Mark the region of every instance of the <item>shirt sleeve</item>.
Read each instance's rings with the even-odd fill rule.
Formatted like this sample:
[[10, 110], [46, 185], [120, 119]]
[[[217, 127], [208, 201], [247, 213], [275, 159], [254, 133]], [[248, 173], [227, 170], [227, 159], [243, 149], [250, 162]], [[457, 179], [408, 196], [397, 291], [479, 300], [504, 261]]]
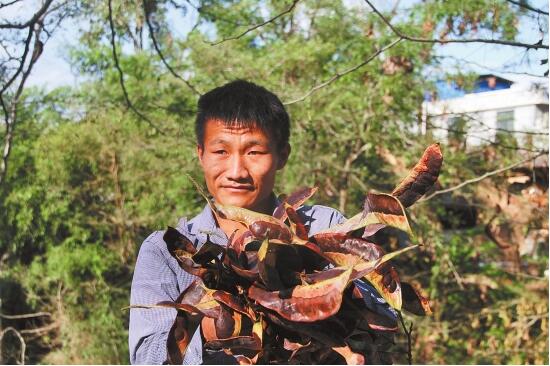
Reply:
[[[179, 294], [178, 276], [170, 266], [168, 259], [161, 250], [159, 239], [163, 245], [162, 232], [155, 232], [144, 241], [140, 249], [136, 263], [131, 289], [131, 297], [130, 301], [132, 305], [151, 305], [163, 301], [175, 301]], [[163, 364], [167, 358], [166, 344], [169, 331], [176, 317], [177, 311], [173, 309], [130, 309], [129, 338], [130, 364]], [[199, 329], [193, 336], [183, 362], [185, 364], [199, 364], [203, 361], [201, 354], [202, 350]]]

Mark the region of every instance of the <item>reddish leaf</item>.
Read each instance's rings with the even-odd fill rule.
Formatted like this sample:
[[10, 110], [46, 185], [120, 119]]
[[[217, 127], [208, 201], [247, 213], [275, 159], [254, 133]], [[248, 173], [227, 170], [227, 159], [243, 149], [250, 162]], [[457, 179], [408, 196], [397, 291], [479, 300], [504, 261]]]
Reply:
[[341, 244], [345, 241], [348, 236], [347, 233], [333, 232], [324, 232], [326, 233], [321, 232], [321, 233], [314, 234], [310, 240], [315, 243], [324, 251], [338, 251], [337, 248], [339, 248]]
[[437, 143], [429, 146], [425, 151], [419, 162], [415, 165], [406, 178], [393, 190], [391, 194], [399, 199], [404, 207], [409, 207], [427, 192], [437, 180], [443, 161], [443, 157], [441, 152], [440, 145]]
[[182, 365], [187, 348], [195, 331], [200, 323], [200, 316], [193, 316], [183, 312], [179, 312], [168, 334], [167, 341], [167, 360], [169, 364]]
[[344, 357], [348, 365], [361, 365], [365, 364], [365, 359], [363, 355], [356, 353], [353, 352], [347, 344], [346, 346], [340, 347], [333, 347], [332, 349]]
[[318, 187], [305, 187], [300, 189], [299, 189], [291, 194], [285, 199], [281, 202], [279, 206], [275, 210], [273, 216], [283, 222], [286, 220], [286, 216], [285, 203], [286, 203], [296, 210], [299, 207], [317, 191]]
[[256, 281], [260, 278], [258, 269], [256, 268], [253, 270], [247, 270], [239, 267], [239, 266], [232, 264], [230, 264], [231, 267], [237, 275], [251, 282], [255, 282]]
[[226, 338], [213, 340], [206, 342], [203, 347], [216, 350], [222, 349], [226, 349], [230, 348], [235, 351], [240, 350], [247, 350], [260, 351], [262, 348], [263, 328], [262, 322], [261, 320], [253, 324], [252, 335], [238, 336], [234, 336]]
[[293, 236], [290, 230], [287, 226], [280, 222], [275, 223], [259, 220], [252, 223], [249, 227], [250, 232], [252, 233], [254, 237], [261, 240], [268, 239], [275, 239], [280, 240], [285, 243], [290, 243]]
[[421, 295], [411, 284], [404, 282], [401, 283], [403, 298], [403, 309], [413, 314], [422, 316], [429, 315], [432, 313], [429, 303], [429, 300]]
[[261, 350], [261, 344], [257, 337], [251, 336], [238, 336], [224, 339], [220, 339], [209, 341], [204, 344], [204, 347], [209, 349], [218, 350], [230, 348], [233, 349], [241, 349], [259, 351]]
[[192, 258], [195, 263], [199, 264], [204, 265], [210, 262], [214, 259], [218, 259], [221, 254], [225, 253], [225, 248], [217, 244], [210, 242], [207, 238], [207, 240], [199, 249], [196, 254], [194, 254]]
[[211, 293], [212, 297], [219, 302], [227, 306], [233, 310], [248, 316], [250, 316], [250, 311], [241, 301], [238, 297], [230, 293], [220, 290], [216, 290]]
[[303, 240], [308, 240], [308, 233], [306, 228], [303, 222], [293, 207], [286, 203], [285, 204], [285, 210], [289, 220], [291, 227], [291, 231], [299, 238]]
[[272, 292], [266, 291], [254, 285], [250, 288], [248, 294], [250, 298], [256, 301], [261, 305], [278, 313], [284, 318], [292, 321], [307, 322], [312, 322], [328, 318], [336, 313], [340, 308], [343, 294], [352, 273], [351, 268], [333, 278], [309, 285], [301, 285], [287, 290]]
[[166, 242], [169, 253], [180, 262], [184, 258], [189, 258], [196, 253], [196, 249], [191, 241], [177, 230], [175, 228], [168, 226], [167, 230], [163, 236], [163, 240]]

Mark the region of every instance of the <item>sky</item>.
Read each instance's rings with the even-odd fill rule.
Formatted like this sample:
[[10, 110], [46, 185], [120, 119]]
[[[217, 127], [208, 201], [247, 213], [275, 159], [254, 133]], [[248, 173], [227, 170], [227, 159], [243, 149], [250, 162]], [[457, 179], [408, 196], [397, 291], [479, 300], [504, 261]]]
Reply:
[[[438, 55], [451, 56], [443, 62], [442, 68], [455, 68], [457, 63], [455, 59], [465, 59], [473, 64], [465, 65], [466, 70], [481, 73], [495, 73], [512, 81], [548, 83], [548, 78], [517, 74], [524, 73], [542, 76], [548, 65], [540, 65], [540, 60], [548, 57], [548, 50], [529, 51], [527, 56], [524, 49], [514, 47], [496, 46], [484, 44], [449, 44], [439, 48]], [[78, 27], [74, 24], [65, 22], [55, 33], [53, 37], [48, 42], [28, 81], [29, 86], [39, 86], [49, 90], [59, 86], [77, 86], [81, 79], [73, 71], [69, 63], [68, 49], [78, 41]], [[188, 12], [185, 16], [175, 11], [169, 13], [168, 18], [176, 35], [183, 37], [190, 29], [197, 17], [197, 12], [193, 10]], [[519, 24], [520, 39], [529, 42], [538, 41], [540, 32], [536, 22], [525, 20]], [[28, 9], [35, 7], [36, 1], [22, 1], [27, 5], [22, 7], [12, 6], [0, 9], [0, 19], [11, 19], [14, 14], [28, 16]], [[548, 10], [548, 1], [538, 0], [531, 0], [530, 4], [538, 8]], [[394, 1], [379, 0], [374, 2], [375, 6], [385, 9], [393, 5]], [[369, 7], [362, 0], [345, 0], [350, 6]], [[400, 6], [406, 7], [414, 0], [400, 1]], [[548, 35], [544, 43], [548, 44]]]

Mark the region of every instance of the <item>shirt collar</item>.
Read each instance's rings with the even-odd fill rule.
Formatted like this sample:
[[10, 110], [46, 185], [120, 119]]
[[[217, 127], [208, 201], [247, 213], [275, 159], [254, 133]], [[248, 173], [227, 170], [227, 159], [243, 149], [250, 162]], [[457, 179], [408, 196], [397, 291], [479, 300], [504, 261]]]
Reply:
[[[184, 235], [189, 234], [196, 239], [194, 244], [198, 247], [206, 242], [207, 236], [208, 235], [211, 242], [225, 246], [228, 240], [227, 236], [223, 230], [217, 226], [217, 224], [209, 205], [207, 203], [199, 214], [189, 221], [185, 218], [181, 218], [178, 223], [177, 227]], [[274, 210], [281, 202], [272, 192], [272, 197], [274, 204]]]

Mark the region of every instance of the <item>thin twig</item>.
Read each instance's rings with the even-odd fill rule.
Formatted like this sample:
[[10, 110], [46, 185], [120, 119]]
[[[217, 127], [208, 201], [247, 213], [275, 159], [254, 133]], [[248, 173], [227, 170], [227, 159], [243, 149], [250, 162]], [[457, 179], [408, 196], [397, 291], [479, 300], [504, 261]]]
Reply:
[[112, 1], [108, 0], [108, 16], [109, 24], [111, 32], [111, 39], [112, 53], [115, 65], [119, 75], [119, 82], [128, 108], [132, 110], [136, 115], [146, 122], [158, 132], [164, 135], [166, 134], [159, 128], [146, 116], [142, 113], [134, 106], [129, 97], [124, 81], [124, 75], [120, 65], [116, 49], [115, 30], [113, 19], [112, 10]]
[[448, 188], [443, 190], [436, 191], [426, 197], [419, 200], [418, 202], [424, 202], [438, 195], [460, 189], [461, 188], [467, 185], [478, 182], [484, 179], [489, 177], [503, 172], [514, 168], [527, 162], [534, 160], [539, 157], [547, 154], [549, 152], [545, 151], [545, 152], [529, 158], [520, 161], [504, 167], [493, 171], [488, 172], [479, 177], [467, 180], [453, 187]]
[[399, 43], [403, 38], [397, 38], [389, 44], [382, 48], [377, 50], [376, 52], [369, 56], [366, 60], [361, 63], [350, 68], [342, 72], [338, 72], [329, 79], [322, 83], [315, 86], [302, 96], [296, 99], [282, 103], [285, 105], [289, 105], [300, 102], [304, 100], [317, 91], [322, 88], [330, 84], [348, 74], [355, 71], [360, 68], [367, 64], [380, 54]]
[[199, 96], [201, 96], [201, 94], [190, 82], [186, 80], [174, 71], [167, 61], [162, 52], [156, 38], [153, 27], [149, 18], [149, 14], [145, 0], [143, 0], [143, 5], [146, 23], [148, 28], [151, 39], [154, 47], [162, 62], [172, 75], [177, 78], [184, 82], [187, 86], [190, 89]]
[[412, 338], [411, 334], [412, 334], [413, 323], [411, 322], [409, 329], [407, 331], [407, 327], [405, 324], [401, 311], [397, 311], [398, 315], [399, 318], [404, 331], [407, 337], [407, 341], [408, 347], [407, 353], [408, 361], [409, 365], [412, 365]]
[[0, 9], [5, 7], [10, 6], [20, 1], [21, 0], [13, 0], [13, 1], [6, 3], [4, 3], [0, 4]]
[[391, 30], [398, 36], [409, 41], [423, 43], [437, 43], [441, 44], [456, 43], [479, 43], [496, 44], [509, 46], [522, 47], [529, 49], [541, 49], [539, 48], [549, 49], [548, 45], [542, 43], [542, 39], [536, 43], [531, 44], [513, 41], [494, 39], [473, 38], [471, 39], [441, 39], [423, 38], [406, 35], [394, 26], [391, 23], [372, 3], [370, 0], [364, 0]]
[[508, 2], [531, 11], [538, 13], [538, 14], [549, 15], [549, 13], [540, 9], [535, 8], [531, 6], [525, 1], [507, 0]]
[[22, 334], [39, 334], [46, 333], [59, 328], [60, 327], [60, 323], [58, 322], [54, 322], [46, 326], [37, 328], [20, 330], [21, 335]]
[[238, 35], [222, 39], [222, 40], [213, 43], [209, 43], [213, 46], [223, 43], [230, 40], [235, 40], [240, 38], [252, 31], [272, 22], [284, 15], [290, 13], [295, 7], [299, 0], [294, 0], [290, 7], [281, 13], [261, 23], [249, 28], [245, 31]]
[[51, 317], [52, 314], [48, 312], [38, 312], [36, 313], [21, 314], [13, 315], [8, 315], [0, 313], [0, 318], [11, 319], [24, 319], [38, 317], [46, 316]]
[[8, 23], [0, 24], [0, 29], [23, 29], [28, 27], [32, 28], [34, 24], [38, 21], [47, 10], [53, 1], [54, 0], [46, 0], [43, 4], [41, 8], [26, 22], [21, 24]]

